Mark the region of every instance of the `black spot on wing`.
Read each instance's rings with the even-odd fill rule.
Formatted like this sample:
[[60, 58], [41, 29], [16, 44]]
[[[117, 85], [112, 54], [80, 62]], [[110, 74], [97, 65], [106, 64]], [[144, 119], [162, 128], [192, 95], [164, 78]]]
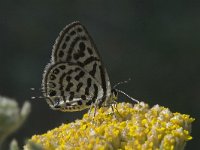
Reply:
[[49, 91], [49, 96], [51, 96], [51, 97], [56, 95], [56, 91], [52, 90]]
[[71, 78], [71, 76], [67, 76], [66, 79], [66, 81], [70, 82]]
[[83, 77], [85, 74], [85, 72], [84, 71], [80, 71], [78, 75], [75, 76], [75, 80], [79, 81], [79, 79]]
[[91, 78], [88, 78], [87, 81], [87, 87], [90, 87], [91, 85], [91, 80], [92, 82]]
[[71, 82], [70, 81], [67, 85], [66, 89], [64, 90], [69, 91], [70, 91], [70, 88], [73, 87], [74, 84]]
[[73, 50], [72, 48], [69, 48], [68, 54], [66, 60], [68, 63], [72, 58], [71, 54]]
[[81, 95], [81, 99], [84, 100], [86, 100], [86, 96], [85, 95]]
[[76, 44], [81, 40], [83, 40], [83, 41], [87, 39], [85, 36], [80, 36], [79, 38], [79, 36], [75, 38], [72, 42], [69, 48], [68, 54], [66, 60], [66, 61], [70, 61], [72, 57], [72, 53]]
[[87, 81], [87, 87], [85, 89], [85, 95], [89, 95], [89, 90], [91, 86], [91, 82], [92, 82], [91, 78], [88, 78]]
[[71, 69], [66, 73], [69, 75], [74, 71]]
[[62, 65], [58, 67], [63, 70], [67, 68], [66, 67], [65, 65]]
[[70, 34], [72, 36], [76, 34], [76, 32], [75, 31], [71, 31]]
[[56, 76], [51, 74], [50, 76], [50, 80], [55, 80], [56, 78]]
[[79, 50], [78, 51], [78, 52], [73, 54], [73, 57], [76, 61], [77, 60], [80, 58], [85, 56], [84, 52], [83, 52]]
[[98, 88], [96, 84], [93, 84], [94, 90], [94, 94], [92, 98], [93, 101], [96, 101], [98, 94]]
[[72, 101], [74, 97], [74, 92], [70, 92], [69, 101]]
[[77, 86], [76, 92], [77, 91], [78, 93], [83, 85], [82, 81], [81, 83], [80, 81]]
[[93, 52], [91, 48], [87, 47], [88, 52], [91, 56], [93, 53]]
[[61, 71], [57, 68], [53, 70], [53, 74], [57, 74]]
[[85, 95], [89, 95], [89, 87], [86, 87], [85, 90]]
[[78, 32], [82, 32], [82, 30], [79, 26], [77, 29]]
[[74, 71], [76, 72], [80, 70], [82, 70], [78, 67], [76, 67]]
[[96, 57], [92, 56], [88, 58], [82, 63], [85, 65], [89, 64], [94, 61], [98, 61], [100, 60]]
[[97, 63], [94, 63], [93, 66], [92, 70], [89, 72], [90, 75], [94, 77], [96, 72]]
[[63, 43], [62, 48], [63, 49], [65, 49], [67, 45], [65, 44], [67, 43]]
[[66, 36], [65, 41], [68, 42], [70, 40], [70, 36]]
[[85, 48], [86, 47], [84, 43], [85, 42], [80, 42], [79, 45], [79, 50], [78, 48], [77, 52], [74, 53], [73, 56], [74, 59], [77, 60], [80, 58], [85, 56], [85, 52], [84, 54]]
[[71, 106], [71, 104], [69, 103], [64, 104], [67, 106]]
[[80, 41], [79, 46], [80, 51], [84, 51], [85, 49], [85, 45], [82, 41], [81, 43]]
[[58, 55], [59, 57], [63, 57], [64, 56], [64, 52], [61, 50], [60, 50]]

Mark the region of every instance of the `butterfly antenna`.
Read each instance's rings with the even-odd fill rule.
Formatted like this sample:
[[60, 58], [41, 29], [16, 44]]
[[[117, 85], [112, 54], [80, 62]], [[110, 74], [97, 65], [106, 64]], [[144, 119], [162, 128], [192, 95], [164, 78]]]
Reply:
[[[31, 91], [35, 91], [37, 89], [34, 88], [30, 88]], [[44, 89], [42, 88], [38, 88], [39, 91], [42, 91]]]
[[129, 98], [133, 101], [137, 103], [139, 103], [139, 101], [133, 98], [124, 92], [118, 89], [115, 89], [116, 91], [123, 94]]
[[118, 86], [122, 84], [128, 83], [131, 79], [130, 77], [128, 80], [123, 81], [119, 82], [113, 86], [114, 89]]
[[[44, 99], [46, 97], [42, 96], [32, 96], [31, 99], [38, 99], [36, 98], [40, 99]], [[35, 91], [37, 89], [33, 88], [30, 88], [31, 91]], [[43, 89], [39, 88], [40, 91]]]
[[37, 96], [32, 96], [31, 99], [36, 99], [36, 98], [40, 99], [44, 99], [45, 97], [44, 96], [40, 96], [36, 97]]

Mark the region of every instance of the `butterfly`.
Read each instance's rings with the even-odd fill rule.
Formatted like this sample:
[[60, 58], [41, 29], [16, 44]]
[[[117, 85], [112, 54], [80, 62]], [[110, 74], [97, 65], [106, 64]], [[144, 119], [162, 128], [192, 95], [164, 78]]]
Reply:
[[49, 64], [45, 68], [43, 76], [42, 85], [43, 94], [47, 102], [52, 109], [67, 112], [78, 111], [83, 110], [89, 108], [93, 105], [100, 107], [107, 106], [117, 99], [118, 92], [123, 92], [116, 89], [111, 89], [111, 86], [108, 74], [95, 45], [91, 37], [85, 27], [78, 21], [71, 23], [64, 28], [60, 33], [53, 47], [51, 60]]

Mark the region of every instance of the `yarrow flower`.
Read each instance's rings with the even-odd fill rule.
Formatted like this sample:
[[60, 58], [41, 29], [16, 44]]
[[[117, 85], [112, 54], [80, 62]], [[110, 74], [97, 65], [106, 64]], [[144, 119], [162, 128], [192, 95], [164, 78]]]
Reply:
[[[143, 102], [139, 102], [141, 103], [133, 105], [128, 103], [118, 103], [114, 112], [111, 108], [103, 108], [98, 109], [94, 118], [93, 119], [93, 115], [85, 114], [81, 120], [76, 120], [75, 122], [64, 124], [57, 128], [51, 130], [44, 134], [40, 135], [33, 135], [29, 142], [41, 145], [44, 150], [68, 150], [72, 149], [95, 150], [102, 150], [123, 149], [128, 150], [132, 149], [137, 150], [155, 149], [174, 150], [179, 150], [184, 149], [185, 143], [193, 138], [190, 136], [191, 128], [191, 123], [195, 120], [188, 115], [177, 113], [173, 113], [167, 108], [157, 105], [156, 105], [151, 108]], [[24, 146], [24, 150], [31, 150], [29, 144]]]

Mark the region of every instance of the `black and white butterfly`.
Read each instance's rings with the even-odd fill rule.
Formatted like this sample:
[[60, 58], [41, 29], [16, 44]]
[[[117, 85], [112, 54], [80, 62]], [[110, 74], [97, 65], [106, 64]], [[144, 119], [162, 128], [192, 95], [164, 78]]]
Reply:
[[117, 99], [117, 92], [123, 92], [116, 89], [111, 89], [110, 81], [106, 70], [101, 60], [100, 56], [94, 43], [92, 39], [84, 26], [78, 22], [73, 22], [65, 27], [60, 33], [53, 47], [51, 61], [46, 67], [44, 72], [42, 86], [44, 97], [46, 98], [47, 102], [52, 109], [63, 111], [79, 111], [91, 107], [91, 105], [95, 105], [99, 107], [103, 106], [107, 106]]

